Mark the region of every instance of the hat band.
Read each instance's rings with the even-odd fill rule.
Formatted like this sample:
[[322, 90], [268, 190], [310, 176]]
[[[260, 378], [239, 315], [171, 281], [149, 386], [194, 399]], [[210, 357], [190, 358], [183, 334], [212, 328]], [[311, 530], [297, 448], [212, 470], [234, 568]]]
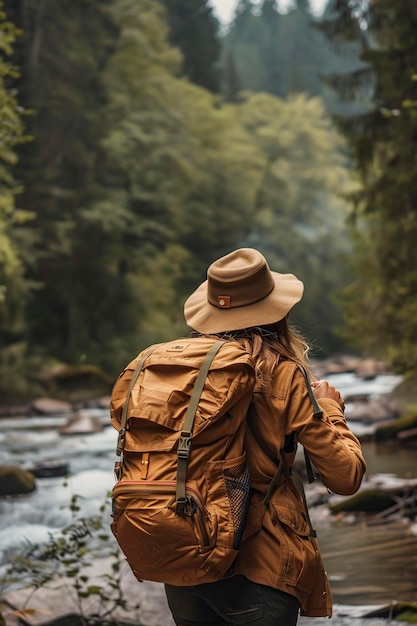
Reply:
[[243, 280], [239, 281], [228, 282], [223, 279], [218, 280], [212, 276], [208, 276], [207, 295], [208, 302], [215, 307], [225, 309], [242, 307], [254, 304], [266, 298], [274, 289], [274, 281], [268, 267], [264, 266], [261, 270], [256, 272]]

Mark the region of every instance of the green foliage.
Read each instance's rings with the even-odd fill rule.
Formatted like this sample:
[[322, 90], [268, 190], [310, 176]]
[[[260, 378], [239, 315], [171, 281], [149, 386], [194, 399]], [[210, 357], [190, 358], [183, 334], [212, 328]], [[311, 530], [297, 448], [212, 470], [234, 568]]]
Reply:
[[[184, 55], [169, 42], [176, 31], [183, 52], [190, 28], [180, 33], [179, 13], [196, 9], [185, 1], [160, 4], [154, 0], [79, 0], [54, 3], [44, 12], [44, 4], [28, 0], [24, 8], [10, 0], [7, 5], [14, 20], [25, 28], [14, 57], [20, 66], [21, 76], [15, 81], [24, 105], [35, 111], [28, 121], [35, 141], [19, 147], [19, 161], [14, 171], [24, 187], [18, 202], [22, 210], [36, 212], [36, 219], [17, 231], [22, 273], [30, 287], [30, 299], [21, 301], [22, 321], [31, 352], [28, 358], [23, 339], [6, 363], [22, 368], [8, 374], [7, 382], [21, 394], [32, 366], [40, 360], [98, 366], [112, 377], [145, 345], [187, 332], [182, 315], [183, 300], [205, 276], [206, 268], [215, 258], [241, 245], [260, 246], [276, 268], [298, 273], [308, 284], [308, 296], [299, 318], [312, 329], [312, 338], [335, 347], [331, 326], [338, 323], [337, 310], [329, 294], [346, 279], [338, 256], [347, 249], [342, 228], [344, 204], [336, 195], [346, 187], [348, 178], [339, 142], [319, 102], [300, 95], [285, 102], [267, 94], [239, 94], [239, 80], [230, 54], [228, 102], [181, 76]], [[259, 25], [247, 4], [235, 20], [248, 21], [248, 30]], [[263, 6], [272, 20], [281, 18], [270, 1]], [[202, 1], [201, 23], [210, 18]], [[268, 36], [272, 46], [273, 28]]]
[[[39, 590], [50, 588], [58, 589], [73, 601], [74, 609], [81, 619], [83, 626], [98, 624], [109, 626], [116, 626], [121, 623], [115, 615], [115, 611], [120, 609], [126, 612], [139, 608], [129, 604], [122, 586], [123, 575], [126, 571], [125, 559], [120, 550], [109, 546], [110, 535], [103, 528], [103, 512], [108, 509], [106, 501], [101, 508], [101, 515], [85, 518], [80, 515], [79, 496], [73, 495], [68, 506], [73, 516], [73, 522], [59, 531], [50, 535], [49, 541], [44, 544], [28, 543], [21, 553], [12, 556], [10, 564], [0, 582], [0, 588], [3, 595], [9, 590], [20, 590], [22, 595], [22, 605], [15, 611], [23, 618], [39, 612], [30, 605]], [[93, 578], [89, 571], [93, 560], [103, 556], [104, 552], [110, 559], [109, 571]]]
[[[235, 246], [249, 225], [242, 217], [252, 215], [252, 164], [257, 160], [256, 151], [249, 146], [247, 136], [237, 124], [232, 111], [209, 92], [175, 76], [180, 59], [176, 51], [166, 44], [166, 32], [155, 3], [144, 3], [140, 14], [130, 10], [131, 2], [119, 2], [115, 14], [122, 36], [106, 75], [109, 91], [118, 98], [112, 96], [109, 104], [114, 124], [105, 141], [111, 179], [126, 181], [118, 199], [125, 212], [125, 224], [120, 223], [122, 246], [114, 250], [113, 262], [122, 270], [134, 293], [140, 294], [142, 310], [141, 333], [146, 334], [146, 340], [165, 337], [179, 328], [184, 329], [181, 312], [182, 301], [204, 272], [207, 264], [217, 256]], [[97, 212], [89, 213], [88, 219], [102, 220], [102, 206]], [[122, 35], [127, 30], [143, 35], [129, 38]], [[148, 62], [138, 66], [137, 58], [152, 58]], [[154, 48], [154, 54], [146, 54], [146, 48]], [[247, 180], [242, 179], [242, 170], [248, 172]]]
[[280, 271], [296, 273], [306, 284], [305, 295], [293, 314], [313, 342], [329, 349], [337, 349], [337, 341], [331, 328], [342, 322], [336, 307], [330, 295], [347, 282], [348, 278], [342, 255], [350, 251], [343, 222], [348, 208], [339, 195], [353, 187], [342, 152], [343, 143], [333, 127], [319, 99], [308, 98], [301, 94], [283, 101], [266, 94], [247, 94], [237, 112], [239, 118], [263, 156], [263, 164], [256, 190], [254, 226], [246, 242], [264, 250], [273, 267]]
[[[352, 37], [352, 13], [367, 29], [368, 36], [364, 38], [362, 58], [372, 74], [374, 83], [373, 110], [352, 120], [340, 120], [340, 127], [347, 136], [363, 190], [352, 197], [355, 207], [352, 219], [352, 230], [356, 238], [357, 253], [353, 266], [358, 279], [346, 291], [343, 299], [347, 321], [346, 335], [357, 344], [365, 347], [369, 352], [389, 360], [398, 372], [409, 374], [417, 372], [417, 313], [415, 297], [417, 286], [417, 250], [415, 244], [417, 233], [416, 206], [417, 168], [415, 158], [415, 137], [417, 130], [417, 86], [415, 75], [417, 9], [404, 0], [392, 3], [387, 0], [380, 0], [368, 6], [360, 2], [348, 2], [340, 0], [335, 2], [339, 17], [334, 23], [335, 37]], [[357, 89], [361, 89], [361, 79], [352, 75], [350, 80]]]
[[169, 28], [169, 40], [172, 45], [177, 47], [181, 50], [183, 57], [183, 62], [182, 66], [185, 76], [193, 83], [218, 94], [220, 88], [220, 74], [219, 61], [221, 49], [221, 44], [219, 38], [219, 24], [213, 13], [208, 0], [160, 0], [166, 9]]
[[10, 88], [10, 81], [18, 77], [18, 70], [10, 60], [19, 32], [7, 18], [4, 9], [3, 3], [0, 3], [0, 377], [2, 390], [13, 391], [12, 379], [16, 377], [19, 369], [13, 367], [16, 353], [25, 352], [25, 347], [19, 342], [25, 330], [25, 303], [28, 287], [24, 277], [24, 268], [21, 251], [18, 244], [18, 231], [22, 224], [31, 218], [31, 212], [19, 209], [16, 205], [16, 195], [22, 190], [13, 176], [13, 167], [17, 163], [16, 147], [28, 139], [24, 131], [23, 119], [24, 109], [19, 105], [16, 91]]
[[[26, 310], [27, 338], [33, 351], [61, 356], [63, 350], [69, 360], [79, 358], [81, 345], [88, 350], [86, 338], [93, 343], [102, 339], [101, 328], [95, 324], [97, 316], [108, 312], [97, 306], [101, 301], [91, 285], [107, 286], [106, 272], [95, 249], [98, 239], [97, 233], [88, 232], [80, 217], [82, 207], [97, 195], [96, 159], [100, 162], [99, 140], [103, 123], [99, 105], [105, 96], [99, 79], [99, 70], [111, 49], [110, 35], [115, 32], [105, 13], [105, 1], [98, 8], [91, 3], [66, 2], [50, 5], [46, 12], [44, 3], [26, 2], [24, 11], [18, 2], [7, 2], [9, 13], [23, 31], [16, 54], [21, 73], [16, 82], [23, 104], [34, 110], [27, 122], [35, 141], [20, 148], [16, 176], [22, 181], [24, 188], [19, 198], [19, 205], [25, 210], [35, 210], [36, 218], [28, 228], [20, 230], [19, 241], [26, 276], [32, 288]], [[93, 311], [92, 319], [88, 316], [82, 303], [83, 298]], [[85, 19], [79, 20], [81, 10]], [[89, 287], [83, 279], [90, 279]]]
[[[369, 102], [369, 91], [364, 91], [361, 101], [354, 104], [345, 98], [337, 96], [333, 88], [336, 77], [345, 76], [348, 72], [361, 70], [364, 64], [359, 61], [360, 48], [357, 41], [348, 45], [330, 45], [321, 31], [326, 32], [328, 21], [333, 19], [334, 11], [333, 0], [329, 1], [322, 17], [314, 17], [308, 0], [293, 3], [285, 14], [279, 12], [276, 0], [264, 0], [255, 10], [253, 2], [249, 0], [241, 0], [236, 7], [235, 18], [229, 31], [224, 38], [225, 48], [231, 52], [242, 88], [257, 91], [265, 91], [281, 97], [300, 92], [307, 93], [312, 96], [320, 96], [325, 103], [326, 109], [332, 113], [347, 115], [364, 111]], [[228, 80], [226, 60], [225, 54], [223, 64], [225, 95], [230, 90]]]

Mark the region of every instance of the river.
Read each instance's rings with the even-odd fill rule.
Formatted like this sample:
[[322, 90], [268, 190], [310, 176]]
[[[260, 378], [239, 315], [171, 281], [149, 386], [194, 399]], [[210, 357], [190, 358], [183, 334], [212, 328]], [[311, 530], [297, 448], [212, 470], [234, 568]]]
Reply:
[[[108, 424], [107, 410], [97, 410], [93, 413], [107, 426], [100, 433], [67, 437], [58, 434], [58, 427], [66, 423], [66, 417], [39, 417], [2, 419], [0, 435], [0, 463], [18, 465], [28, 468], [41, 461], [61, 461], [69, 464], [70, 474], [68, 479], [59, 478], [37, 479], [37, 491], [25, 497], [0, 500], [0, 567], [5, 567], [12, 555], [16, 554], [25, 541], [37, 543], [47, 541], [51, 532], [55, 533], [73, 520], [69, 505], [73, 493], [80, 496], [81, 513], [86, 516], [96, 515], [114, 483], [113, 466], [116, 432]], [[406, 525], [400, 522], [375, 526], [334, 518], [329, 514], [327, 505], [312, 508], [311, 513], [318, 535], [326, 568], [330, 578], [335, 604], [335, 616], [331, 625], [373, 626], [386, 625], [388, 621], [375, 618], [364, 620], [359, 617], [369, 608], [384, 605], [396, 600], [417, 601], [417, 524]], [[368, 466], [367, 481], [379, 476], [382, 481], [417, 477], [415, 450], [376, 447], [373, 443], [365, 443], [363, 447]], [[329, 378], [346, 395], [353, 392], [377, 395], [391, 390], [398, 380], [395, 376], [380, 376], [371, 381], [360, 381], [352, 374], [342, 374]], [[160, 621], [156, 622], [149, 617], [148, 625], [169, 626], [173, 624], [163, 606]], [[352, 430], [359, 435], [370, 431], [370, 425], [352, 423]], [[299, 624], [328, 624], [328, 620], [301, 618]], [[164, 603], [163, 594], [159, 587], [147, 596], [155, 598], [155, 602]], [[108, 508], [104, 514], [108, 523]]]

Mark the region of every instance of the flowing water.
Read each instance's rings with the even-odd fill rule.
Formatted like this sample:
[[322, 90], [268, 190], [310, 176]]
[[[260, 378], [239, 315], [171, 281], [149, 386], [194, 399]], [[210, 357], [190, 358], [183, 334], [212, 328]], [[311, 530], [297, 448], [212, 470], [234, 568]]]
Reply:
[[[6, 418], [0, 421], [0, 463], [18, 465], [28, 468], [41, 461], [57, 461], [69, 463], [70, 477], [66, 480], [59, 478], [38, 479], [36, 491], [28, 496], [0, 500], [0, 568], [6, 566], [11, 556], [17, 553], [26, 540], [35, 543], [47, 541], [50, 534], [57, 532], [72, 520], [69, 503], [73, 494], [79, 495], [82, 512], [85, 516], [96, 515], [114, 483], [113, 466], [116, 432], [109, 425], [100, 433], [67, 437], [58, 435], [58, 427], [67, 422], [65, 417]], [[400, 522], [375, 525], [332, 517], [325, 504], [312, 509], [311, 513], [331, 583], [335, 602], [335, 617], [330, 623], [334, 626], [373, 626], [386, 625], [388, 621], [374, 618], [363, 620], [360, 616], [370, 607], [386, 605], [395, 600], [417, 601], [417, 524]], [[374, 480], [379, 476], [383, 482], [407, 478], [417, 478], [416, 450], [377, 446], [371, 442], [363, 445], [368, 467], [367, 477]], [[350, 392], [376, 394], [389, 392], [398, 380], [394, 377], [381, 376], [371, 381], [360, 381], [350, 374], [333, 376], [333, 383], [346, 395]], [[328, 620], [300, 618], [300, 624], [328, 624]], [[369, 429], [369, 425], [351, 424], [352, 430], [359, 435]], [[96, 415], [104, 424], [108, 424], [108, 412], [96, 410]], [[166, 612], [160, 626], [171, 626], [172, 622]], [[158, 592], [155, 601], [164, 602], [163, 594]], [[107, 525], [109, 513], [108, 508], [105, 512]]]

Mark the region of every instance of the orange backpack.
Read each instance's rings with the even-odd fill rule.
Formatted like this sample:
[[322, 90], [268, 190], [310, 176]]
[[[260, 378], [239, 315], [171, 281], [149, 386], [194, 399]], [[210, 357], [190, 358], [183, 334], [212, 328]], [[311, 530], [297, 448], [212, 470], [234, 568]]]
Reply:
[[220, 341], [206, 337], [194, 337], [152, 346], [139, 354], [120, 375], [112, 391], [111, 404], [111, 422], [119, 432], [117, 453], [120, 457], [115, 466], [117, 482], [112, 490], [113, 514], [111, 529], [133, 572], [139, 580], [149, 580], [177, 585], [191, 585], [218, 580], [227, 572], [238, 552], [250, 496], [250, 481], [244, 446], [246, 419], [255, 381], [254, 365], [251, 357], [238, 342]]

